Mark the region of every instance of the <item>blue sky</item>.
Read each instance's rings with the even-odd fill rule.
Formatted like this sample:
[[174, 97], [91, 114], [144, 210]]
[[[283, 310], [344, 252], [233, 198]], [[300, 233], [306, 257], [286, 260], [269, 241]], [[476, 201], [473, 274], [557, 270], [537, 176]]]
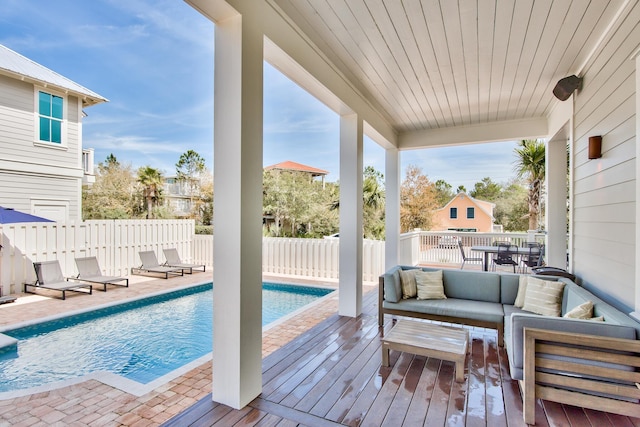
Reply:
[[[110, 102], [84, 109], [88, 115], [83, 122], [83, 146], [95, 148], [95, 162], [102, 162], [111, 152], [120, 161], [136, 168], [147, 165], [161, 169], [167, 175], [174, 174], [179, 155], [192, 148], [205, 158], [209, 167], [213, 167], [213, 24], [181, 0], [55, 0], [2, 0], [0, 19], [0, 43], [106, 97]], [[339, 179], [339, 119], [337, 115], [269, 65], [265, 63], [264, 166], [290, 160], [329, 171], [328, 181]], [[498, 182], [504, 182], [513, 177], [513, 142], [401, 152], [402, 171], [409, 165], [417, 165], [431, 180], [444, 179], [455, 188], [463, 184], [469, 189], [486, 175]], [[384, 172], [384, 151], [373, 142], [365, 140], [364, 163]]]

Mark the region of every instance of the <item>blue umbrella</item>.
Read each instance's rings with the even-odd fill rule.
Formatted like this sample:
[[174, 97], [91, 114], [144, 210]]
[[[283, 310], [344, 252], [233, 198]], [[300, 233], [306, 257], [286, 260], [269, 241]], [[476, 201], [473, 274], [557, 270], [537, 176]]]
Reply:
[[16, 223], [29, 222], [54, 222], [54, 221], [44, 218], [18, 211], [11, 208], [5, 208], [0, 206], [0, 224]]

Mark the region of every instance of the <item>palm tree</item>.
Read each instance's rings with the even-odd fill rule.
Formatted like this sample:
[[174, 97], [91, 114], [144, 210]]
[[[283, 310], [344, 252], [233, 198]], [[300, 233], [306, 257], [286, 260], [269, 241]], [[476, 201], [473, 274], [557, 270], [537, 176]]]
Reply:
[[529, 189], [528, 197], [529, 213], [529, 229], [538, 229], [542, 194], [545, 177], [545, 146], [544, 142], [537, 140], [521, 140], [519, 146], [514, 150], [518, 158], [515, 164], [515, 171], [520, 178], [524, 177], [528, 183]]
[[139, 168], [138, 173], [138, 182], [143, 186], [143, 195], [147, 205], [147, 219], [153, 218], [153, 206], [160, 200], [162, 191], [163, 181], [162, 173], [158, 170], [149, 166]]

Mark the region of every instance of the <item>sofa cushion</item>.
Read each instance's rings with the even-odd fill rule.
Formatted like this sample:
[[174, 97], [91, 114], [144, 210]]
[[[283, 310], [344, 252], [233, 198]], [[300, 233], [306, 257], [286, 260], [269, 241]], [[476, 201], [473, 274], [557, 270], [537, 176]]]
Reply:
[[406, 299], [409, 298], [413, 298], [417, 296], [417, 287], [415, 275], [419, 270], [417, 269], [402, 270], [399, 271], [402, 290], [402, 298]]
[[535, 278], [529, 277], [527, 281], [526, 290], [524, 299], [523, 310], [543, 315], [556, 317], [561, 316], [563, 291], [565, 284], [561, 282], [555, 282], [542, 280]]
[[397, 302], [401, 299], [402, 294], [400, 274], [401, 267], [396, 267], [383, 275], [384, 291], [384, 298], [386, 301]]
[[415, 279], [417, 286], [417, 300], [442, 299], [447, 299], [444, 290], [442, 275], [442, 270], [433, 272], [429, 271], [418, 271], [415, 275]]
[[500, 275], [496, 273], [458, 270], [444, 270], [443, 278], [445, 295], [449, 298], [464, 299], [497, 303], [500, 303]]
[[462, 299], [447, 298], [438, 300], [422, 300], [412, 299], [402, 300], [396, 303], [384, 301], [383, 308], [408, 311], [441, 316], [454, 317], [465, 319], [470, 319], [495, 323], [502, 323], [504, 315], [502, 304]]
[[513, 305], [515, 301], [519, 285], [519, 279], [522, 275], [510, 273], [500, 273], [500, 283], [501, 303], [509, 305]]

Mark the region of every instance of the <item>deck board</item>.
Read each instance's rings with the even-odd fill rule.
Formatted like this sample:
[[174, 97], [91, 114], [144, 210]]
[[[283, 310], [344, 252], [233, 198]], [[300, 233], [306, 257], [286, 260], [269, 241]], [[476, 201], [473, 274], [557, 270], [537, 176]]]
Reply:
[[[381, 336], [393, 326], [390, 315], [382, 329], [377, 326], [376, 290], [366, 294], [363, 303], [364, 313], [356, 319], [336, 315], [332, 316], [268, 356], [263, 361], [263, 393], [246, 407], [238, 411], [212, 401], [211, 394], [165, 423], [164, 427], [185, 426], [251, 426], [272, 427], [317, 426], [321, 427], [350, 426], [482, 426], [525, 427], [522, 416], [522, 402], [518, 383], [510, 378], [506, 351], [498, 346], [495, 331], [470, 327], [470, 341], [465, 367], [465, 382], [455, 382], [455, 363], [391, 350], [389, 367], [381, 367]], [[581, 426], [586, 425], [640, 427], [640, 419], [632, 418], [537, 400], [536, 405], [536, 426], [543, 427], [554, 425]]]

